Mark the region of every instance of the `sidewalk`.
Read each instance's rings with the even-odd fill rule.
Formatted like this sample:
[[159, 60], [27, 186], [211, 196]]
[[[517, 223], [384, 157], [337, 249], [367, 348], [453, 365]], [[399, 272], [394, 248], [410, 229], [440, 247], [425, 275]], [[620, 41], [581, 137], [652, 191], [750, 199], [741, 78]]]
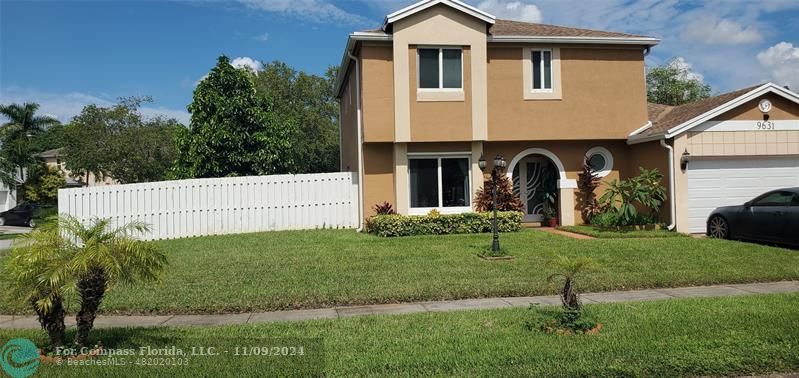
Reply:
[[[94, 326], [99, 328], [122, 327], [141, 327], [203, 325], [228, 325], [269, 323], [273, 322], [339, 318], [366, 315], [419, 313], [521, 307], [526, 307], [534, 303], [545, 305], [560, 305], [559, 296], [547, 296], [489, 298], [374, 305], [253, 313], [206, 315], [109, 316], [98, 316]], [[717, 297], [774, 293], [788, 293], [799, 292], [799, 281], [782, 281], [766, 283], [738, 284], [609, 292], [589, 293], [580, 296], [585, 304], [600, 303], [608, 303], [702, 297]], [[18, 316], [0, 315], [0, 329], [40, 328], [36, 318], [32, 316]], [[75, 322], [74, 316], [68, 316], [66, 320], [68, 327], [74, 327]]]

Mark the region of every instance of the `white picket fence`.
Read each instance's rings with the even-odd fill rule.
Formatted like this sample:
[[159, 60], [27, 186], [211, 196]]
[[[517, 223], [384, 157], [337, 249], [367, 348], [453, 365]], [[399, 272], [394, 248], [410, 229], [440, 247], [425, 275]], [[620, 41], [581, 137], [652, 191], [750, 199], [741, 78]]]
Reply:
[[140, 237], [147, 240], [265, 231], [331, 228], [350, 228], [358, 226], [358, 196], [357, 177], [353, 172], [340, 173], [258, 176], [181, 180], [67, 189], [59, 189], [58, 204], [59, 213], [72, 215], [82, 220], [97, 218], [110, 218], [117, 225], [136, 220], [145, 222], [151, 226], [151, 232]]

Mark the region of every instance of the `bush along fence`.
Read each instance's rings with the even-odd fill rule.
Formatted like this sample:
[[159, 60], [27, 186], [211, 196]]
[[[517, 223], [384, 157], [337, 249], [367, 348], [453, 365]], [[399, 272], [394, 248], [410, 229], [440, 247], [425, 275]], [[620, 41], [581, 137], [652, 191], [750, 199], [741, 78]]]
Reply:
[[[468, 213], [445, 215], [413, 215], [409, 216], [396, 214], [388, 215], [377, 215], [369, 219], [367, 223], [367, 230], [371, 233], [379, 236], [388, 237], [439, 234], [485, 233], [492, 231], [492, 212], [481, 212], [479, 213]], [[498, 212], [497, 223], [499, 232], [515, 232], [520, 230], [522, 226], [522, 213], [514, 211]]]
[[151, 231], [140, 238], [147, 240], [264, 231], [326, 228], [358, 228], [358, 188], [355, 173], [336, 173], [236, 177], [181, 180], [69, 189], [59, 189], [58, 213], [71, 215], [83, 221], [95, 218], [110, 218], [114, 224], [123, 224], [133, 221], [141, 221], [151, 225]]

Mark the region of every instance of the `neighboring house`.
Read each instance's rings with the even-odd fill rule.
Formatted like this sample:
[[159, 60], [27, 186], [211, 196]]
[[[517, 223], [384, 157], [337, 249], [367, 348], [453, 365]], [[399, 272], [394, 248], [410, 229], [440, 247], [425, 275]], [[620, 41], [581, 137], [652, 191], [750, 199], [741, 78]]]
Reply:
[[[381, 29], [350, 34], [335, 89], [341, 105], [341, 171], [358, 172], [364, 217], [371, 216], [373, 205], [387, 200], [402, 214], [423, 214], [435, 209], [443, 213], [470, 211], [475, 192], [482, 186], [484, 176], [477, 163], [482, 154], [491, 166], [494, 156], [501, 153], [509, 164], [507, 172], [524, 204], [525, 221], [540, 221], [545, 191], [556, 194], [560, 223], [566, 225], [582, 222], [575, 198], [577, 177], [586, 156], [604, 180], [622, 179], [638, 175], [638, 167], [657, 168], [665, 175], [664, 186], [675, 184], [663, 213], [681, 231], [701, 232], [696, 221], [709, 212], [708, 205], [745, 202], [739, 190], [719, 179], [705, 178], [702, 173], [724, 176], [725, 168], [750, 172], [797, 172], [799, 151], [799, 96], [771, 83], [679, 107], [646, 104], [645, 57], [660, 40], [644, 36], [502, 20], [456, 0], [426, 0], [388, 15]], [[755, 177], [746, 195], [779, 186], [799, 186], [799, 173], [793, 179], [767, 182]], [[772, 101], [766, 121], [756, 105], [764, 98]], [[711, 185], [718, 200], [701, 199], [702, 185]], [[766, 159], [720, 158], [733, 155], [783, 155]], [[685, 171], [679, 164], [686, 148], [691, 155]]]
[[[0, 181], [0, 212], [8, 210], [14, 208], [17, 204], [17, 189], [10, 187], [4, 183]], [[17, 172], [14, 178], [18, 186], [24, 183]]]
[[87, 181], [87, 175], [73, 176], [71, 172], [66, 169], [64, 161], [62, 158], [63, 152], [63, 148], [56, 148], [58, 149], [47, 150], [37, 155], [42, 158], [48, 167], [55, 167], [60, 169], [64, 174], [67, 186], [68, 187], [88, 186], [111, 185], [117, 184], [117, 182], [111, 178], [106, 176], [102, 179], [98, 179], [93, 173], [89, 173]]

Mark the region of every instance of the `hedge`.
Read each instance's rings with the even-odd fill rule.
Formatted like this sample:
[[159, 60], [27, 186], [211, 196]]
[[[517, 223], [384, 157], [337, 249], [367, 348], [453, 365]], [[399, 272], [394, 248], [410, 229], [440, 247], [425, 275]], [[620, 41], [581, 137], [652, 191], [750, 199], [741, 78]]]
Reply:
[[[485, 212], [477, 213], [471, 212], [462, 214], [409, 216], [403, 215], [378, 215], [371, 218], [367, 223], [367, 231], [378, 236], [388, 237], [422, 235], [481, 233], [492, 231], [492, 212]], [[498, 212], [497, 221], [499, 232], [515, 232], [521, 230], [522, 213], [511, 211], [507, 212]]]

